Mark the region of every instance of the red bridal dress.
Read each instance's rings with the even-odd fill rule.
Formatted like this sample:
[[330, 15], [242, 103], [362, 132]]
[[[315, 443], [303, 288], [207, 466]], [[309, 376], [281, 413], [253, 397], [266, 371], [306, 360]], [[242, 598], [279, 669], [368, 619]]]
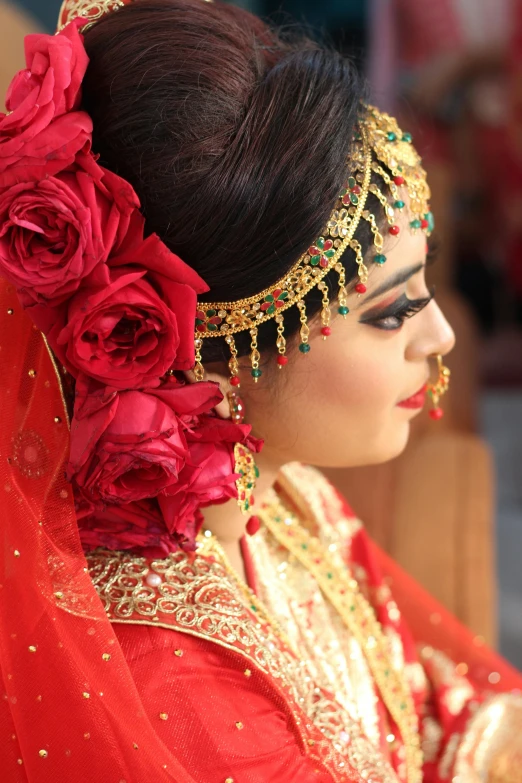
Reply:
[[57, 369], [41, 336], [21, 310], [12, 286], [0, 283], [0, 375], [1, 379], [0, 478], [2, 554], [0, 580], [0, 655], [2, 694], [0, 701], [0, 779], [8, 783], [155, 783], [172, 780], [181, 783], [363, 783], [522, 782], [522, 677], [456, 621], [372, 543], [344, 500], [318, 471], [302, 464], [287, 464], [261, 508], [262, 528], [244, 547], [248, 585], [234, 573], [214, 536], [203, 534], [195, 553], [178, 552], [160, 560], [100, 549], [84, 555], [80, 543], [71, 490], [63, 475], [69, 440], [67, 413]]

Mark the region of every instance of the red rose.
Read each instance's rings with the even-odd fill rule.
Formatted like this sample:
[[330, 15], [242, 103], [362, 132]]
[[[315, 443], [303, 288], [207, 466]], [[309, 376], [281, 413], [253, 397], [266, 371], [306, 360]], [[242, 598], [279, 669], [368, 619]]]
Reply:
[[20, 71], [14, 78], [8, 90], [6, 101], [8, 114], [0, 113], [0, 188], [28, 179], [38, 179], [46, 174], [53, 175], [72, 162], [76, 153], [90, 143], [92, 124], [87, 114], [77, 111], [81, 98], [81, 84], [88, 65], [88, 58], [77, 25], [71, 24], [58, 35], [29, 35], [25, 39], [27, 69]]
[[185, 434], [185, 427], [180, 418], [188, 410], [209, 410], [223, 398], [215, 383], [202, 383], [147, 392], [131, 391], [118, 392], [81, 377], [77, 381], [74, 416], [71, 427], [70, 457], [67, 470], [68, 480], [72, 478], [84, 497], [96, 505], [102, 503], [128, 503], [154, 497], [167, 487], [177, 482], [189, 456]]
[[116, 259], [109, 259], [109, 264], [124, 264], [113, 268], [104, 264], [98, 265], [91, 276], [63, 307], [55, 310], [38, 305], [29, 309], [29, 313], [37, 325], [47, 336], [51, 346], [60, 360], [75, 377], [82, 372], [106, 385], [121, 389], [145, 388], [159, 385], [160, 379], [169, 369], [186, 370], [194, 366], [194, 317], [197, 295], [207, 288], [197, 273], [166, 248], [156, 235], [151, 235], [144, 241], [128, 248]]
[[49, 306], [58, 304], [73, 293], [96, 265], [107, 260], [110, 252], [118, 249], [127, 235], [132, 212], [142, 231], [143, 220], [138, 212], [139, 201], [132, 188], [125, 180], [99, 166], [92, 156], [80, 154], [74, 167], [42, 181], [17, 184], [0, 194], [0, 273], [16, 286], [24, 304], [45, 300]]
[[177, 536], [189, 540], [195, 528], [195, 535], [199, 531], [202, 519], [199, 509], [211, 505], [223, 503], [237, 496], [236, 480], [240, 477], [235, 472], [234, 447], [235, 443], [242, 443], [254, 453], [260, 452], [264, 441], [251, 437], [251, 425], [237, 424], [214, 415], [205, 413], [193, 417], [186, 417], [184, 421], [187, 427], [186, 438], [190, 454], [190, 458], [180, 474], [178, 482], [167, 487], [157, 498], [169, 531]]
[[156, 500], [143, 500], [135, 503], [107, 506], [102, 509], [89, 509], [80, 501], [77, 505], [76, 513], [82, 545], [85, 552], [101, 547], [112, 550], [129, 550], [146, 557], [157, 558], [165, 558], [172, 552], [179, 550], [185, 543], [168, 532]]

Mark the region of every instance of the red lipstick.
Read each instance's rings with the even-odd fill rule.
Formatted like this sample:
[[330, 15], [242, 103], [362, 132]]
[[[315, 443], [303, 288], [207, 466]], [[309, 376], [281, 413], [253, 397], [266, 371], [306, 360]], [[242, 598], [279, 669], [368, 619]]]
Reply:
[[412, 396], [404, 400], [398, 404], [399, 407], [410, 408], [422, 408], [424, 405], [426, 397], [426, 393], [428, 385], [424, 384], [420, 390]]

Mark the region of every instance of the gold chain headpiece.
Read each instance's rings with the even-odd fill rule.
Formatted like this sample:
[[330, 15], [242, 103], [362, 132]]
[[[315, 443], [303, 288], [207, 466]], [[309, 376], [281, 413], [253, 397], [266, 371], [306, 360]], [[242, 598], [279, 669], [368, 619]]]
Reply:
[[[277, 323], [278, 364], [281, 368], [287, 363], [283, 311], [296, 304], [300, 311], [300, 352], [307, 353], [310, 349], [309, 334], [304, 297], [313, 287], [318, 287], [323, 296], [321, 316], [323, 338], [331, 334], [330, 323], [331, 315], [327, 284], [324, 279], [332, 269], [338, 273], [338, 311], [344, 318], [349, 312], [347, 305], [346, 272], [340, 259], [348, 248], [354, 252], [359, 278], [353, 289], [360, 295], [367, 291], [368, 272], [361, 245], [354, 236], [363, 219], [369, 224], [375, 249], [374, 262], [378, 265], [384, 264], [387, 258], [383, 253], [384, 240], [375, 216], [366, 207], [368, 194], [372, 193], [382, 205], [391, 235], [397, 237], [401, 228], [395, 223], [396, 214], [406, 208], [400, 189], [405, 186], [409, 196], [410, 227], [413, 231], [424, 230], [429, 234], [434, 226], [429, 206], [430, 192], [420, 158], [412, 144], [411, 135], [400, 130], [395, 119], [369, 105], [364, 111], [349, 160], [350, 174], [324, 229], [292, 268], [278, 281], [256, 295], [236, 301], [209, 303], [199, 303], [196, 318], [196, 359], [195, 374], [199, 381], [204, 377], [201, 350], [205, 338], [224, 337], [232, 354], [229, 363], [232, 385], [239, 386], [237, 349], [233, 335], [246, 330], [250, 331], [252, 376], [256, 382], [263, 372], [259, 368], [260, 355], [257, 346], [258, 326], [273, 318]], [[385, 195], [371, 177], [375, 173], [384, 183], [390, 195]]]

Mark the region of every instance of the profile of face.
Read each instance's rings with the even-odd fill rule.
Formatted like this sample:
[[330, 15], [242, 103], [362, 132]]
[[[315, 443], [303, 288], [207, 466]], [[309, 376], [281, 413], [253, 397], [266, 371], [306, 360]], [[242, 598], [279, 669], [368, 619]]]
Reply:
[[[256, 385], [242, 372], [241, 396], [245, 404], [246, 421], [252, 425], [254, 434], [266, 441], [259, 461], [276, 465], [296, 460], [322, 467], [350, 467], [381, 463], [398, 456], [407, 444], [412, 419], [422, 410], [397, 405], [418, 392], [434, 373], [434, 354], [448, 355], [455, 343], [455, 334], [435, 300], [408, 317], [401, 316], [411, 301], [429, 296], [425, 278], [427, 251], [426, 235], [420, 231], [413, 233], [409, 227], [410, 216], [405, 209], [398, 222], [401, 228], [399, 236], [387, 238], [384, 251], [388, 260], [381, 266], [371, 263], [366, 295], [351, 293], [348, 298], [349, 314], [343, 319], [332, 302], [332, 334], [325, 340], [320, 332], [321, 324], [316, 318], [310, 322], [310, 352], [303, 355], [296, 350], [284, 369], [267, 372]], [[222, 378], [222, 387], [225, 391], [228, 384]]]

